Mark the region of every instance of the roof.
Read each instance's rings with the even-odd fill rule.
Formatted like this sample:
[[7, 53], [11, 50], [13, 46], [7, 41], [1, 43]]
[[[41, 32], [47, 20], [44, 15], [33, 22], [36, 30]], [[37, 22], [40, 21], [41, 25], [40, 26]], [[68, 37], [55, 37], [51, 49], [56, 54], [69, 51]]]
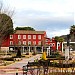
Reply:
[[32, 31], [20, 30], [16, 30], [15, 34], [44, 34], [46, 32], [44, 31]]

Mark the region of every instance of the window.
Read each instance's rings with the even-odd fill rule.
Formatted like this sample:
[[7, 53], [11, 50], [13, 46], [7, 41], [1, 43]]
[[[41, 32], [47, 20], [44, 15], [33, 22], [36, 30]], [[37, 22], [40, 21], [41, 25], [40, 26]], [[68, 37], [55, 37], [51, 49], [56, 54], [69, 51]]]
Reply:
[[18, 39], [21, 39], [21, 35], [18, 35]]
[[23, 41], [23, 44], [26, 45], [26, 41]]
[[28, 41], [28, 45], [31, 45], [31, 41]]
[[36, 39], [36, 35], [33, 35], [33, 39]]
[[58, 46], [60, 46], [60, 43], [58, 43]]
[[38, 45], [41, 45], [41, 41], [40, 42], [39, 40]]
[[10, 35], [10, 39], [13, 39], [13, 35]]
[[13, 45], [13, 41], [10, 41], [10, 45]]
[[41, 39], [41, 35], [38, 35], [38, 39]]
[[46, 39], [46, 42], [48, 42], [48, 39]]
[[54, 42], [52, 46], [55, 46]]
[[28, 39], [31, 39], [31, 35], [28, 35]]
[[26, 39], [26, 35], [23, 35], [23, 39]]
[[36, 41], [33, 41], [33, 45], [36, 45]]
[[50, 45], [51, 48], [53, 46], [51, 42]]
[[18, 44], [21, 45], [21, 41], [19, 41]]

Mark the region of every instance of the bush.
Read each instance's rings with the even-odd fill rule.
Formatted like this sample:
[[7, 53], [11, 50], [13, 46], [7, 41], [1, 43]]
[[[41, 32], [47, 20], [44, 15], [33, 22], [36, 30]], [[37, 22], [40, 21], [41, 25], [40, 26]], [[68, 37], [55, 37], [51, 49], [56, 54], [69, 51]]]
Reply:
[[14, 61], [14, 58], [4, 58], [4, 60], [9, 61]]
[[16, 55], [16, 57], [21, 57], [21, 52], [19, 48]]

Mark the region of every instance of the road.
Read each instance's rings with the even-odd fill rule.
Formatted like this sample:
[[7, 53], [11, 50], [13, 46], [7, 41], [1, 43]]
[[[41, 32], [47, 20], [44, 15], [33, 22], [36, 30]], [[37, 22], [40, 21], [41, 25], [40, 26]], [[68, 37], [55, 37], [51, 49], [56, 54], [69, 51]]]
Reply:
[[31, 62], [35, 60], [33, 59], [40, 59], [41, 55], [42, 54], [38, 54], [29, 58], [24, 58], [20, 61], [7, 66], [4, 68], [0, 69], [0, 75], [16, 75], [17, 71], [19, 74], [20, 75], [22, 75], [22, 67], [26, 65], [27, 65], [28, 62]]

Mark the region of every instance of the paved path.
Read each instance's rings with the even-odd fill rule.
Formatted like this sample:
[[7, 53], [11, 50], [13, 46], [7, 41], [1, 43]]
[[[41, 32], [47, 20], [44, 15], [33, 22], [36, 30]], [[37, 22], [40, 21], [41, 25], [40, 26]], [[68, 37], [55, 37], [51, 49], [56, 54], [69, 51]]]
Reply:
[[19, 72], [19, 75], [22, 75], [22, 67], [26, 65], [27, 65], [28, 62], [33, 61], [35, 60], [33, 59], [40, 59], [41, 55], [42, 54], [38, 54], [29, 58], [22, 58], [24, 59], [20, 61], [7, 66], [5, 68], [1, 69], [0, 70], [0, 75], [16, 75], [16, 72]]

